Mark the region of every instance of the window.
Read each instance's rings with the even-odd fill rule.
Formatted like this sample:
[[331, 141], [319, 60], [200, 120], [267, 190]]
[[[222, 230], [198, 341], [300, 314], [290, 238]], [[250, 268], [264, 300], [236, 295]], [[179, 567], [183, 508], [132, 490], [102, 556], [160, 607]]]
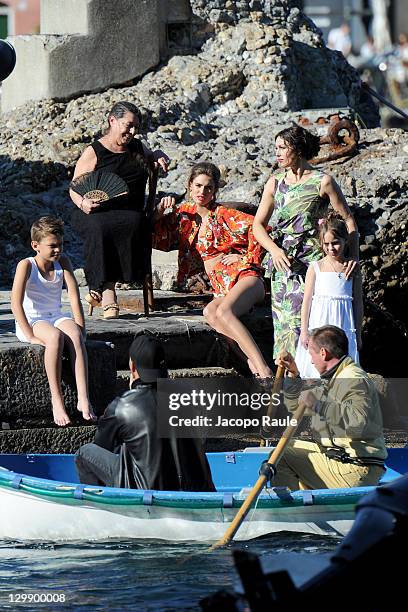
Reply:
[[13, 13], [11, 9], [6, 5], [0, 1], [0, 39], [4, 39], [8, 36], [14, 34], [14, 27]]

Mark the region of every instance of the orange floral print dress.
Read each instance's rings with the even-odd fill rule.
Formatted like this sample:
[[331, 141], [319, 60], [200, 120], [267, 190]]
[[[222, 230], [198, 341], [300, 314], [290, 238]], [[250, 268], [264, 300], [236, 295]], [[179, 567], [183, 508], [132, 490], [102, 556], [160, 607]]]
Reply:
[[197, 236], [201, 220], [197, 214], [195, 204], [183, 203], [177, 206], [174, 212], [168, 213], [155, 222], [153, 230], [152, 245], [155, 249], [167, 252], [173, 250], [178, 249], [178, 267], [177, 284], [181, 289], [190, 277], [205, 272], [204, 268], [203, 261], [197, 249]]
[[230, 291], [240, 278], [247, 276], [253, 276], [262, 278], [262, 270], [261, 265], [263, 249], [255, 240], [252, 228], [253, 216], [224, 206], [218, 206], [209, 213], [204, 231], [198, 233], [197, 249], [204, 261], [220, 254], [237, 254], [241, 256], [237, 262], [227, 265], [219, 261], [208, 275], [213, 289], [214, 297], [223, 297]]
[[[153, 240], [153, 247], [162, 250], [170, 250], [179, 247], [179, 262], [178, 281], [181, 285], [190, 276], [204, 270], [202, 260], [206, 260], [220, 254], [241, 254], [240, 260], [230, 265], [225, 265], [221, 261], [217, 263], [209, 275], [214, 297], [224, 297], [242, 276], [254, 276], [262, 278], [262, 270], [261, 263], [264, 249], [255, 240], [252, 228], [253, 216], [234, 209], [218, 205], [214, 206], [208, 215], [205, 230], [199, 235], [201, 219], [197, 213], [195, 204], [184, 203], [179, 206], [175, 212], [166, 215], [155, 224]], [[198, 270], [197, 262], [200, 257], [200, 266]]]

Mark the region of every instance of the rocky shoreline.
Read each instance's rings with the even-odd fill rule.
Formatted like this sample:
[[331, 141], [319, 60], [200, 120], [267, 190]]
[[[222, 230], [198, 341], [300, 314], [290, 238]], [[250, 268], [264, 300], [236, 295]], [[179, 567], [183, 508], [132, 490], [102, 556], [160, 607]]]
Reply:
[[[5, 255], [0, 261], [0, 288], [10, 289], [17, 261], [29, 254], [29, 227], [33, 220], [46, 213], [62, 217], [66, 223], [66, 249], [78, 269], [82, 266], [81, 244], [70, 228], [71, 204], [68, 195], [68, 185], [75, 163], [81, 152], [100, 132], [106, 124], [106, 113], [115, 102], [125, 99], [136, 103], [141, 109], [144, 120], [142, 137], [152, 149], [161, 148], [171, 157], [170, 173], [159, 181], [159, 190], [183, 194], [187, 170], [197, 160], [210, 159], [222, 167], [226, 184], [219, 198], [257, 203], [275, 161], [273, 150], [274, 134], [317, 106], [352, 107], [366, 125], [376, 125], [378, 114], [374, 105], [361, 100], [358, 76], [340, 54], [326, 49], [318, 29], [297, 9], [282, 2], [276, 16], [251, 9], [242, 17], [235, 5], [245, 4], [253, 8], [257, 3], [230, 3], [236, 19], [223, 18], [220, 12], [203, 15], [214, 22], [214, 34], [196, 55], [176, 56], [132, 85], [64, 101], [46, 100], [28, 104], [0, 118], [0, 210], [1, 214], [0, 247]], [[393, 376], [404, 376], [408, 348], [406, 303], [408, 297], [407, 216], [408, 170], [407, 166], [408, 142], [406, 131], [378, 128], [360, 129], [360, 142], [356, 155], [319, 166], [336, 177], [356, 217], [361, 235], [361, 252], [366, 316], [364, 330], [363, 364], [369, 369]], [[204, 10], [206, 3], [196, 2], [196, 10]]]

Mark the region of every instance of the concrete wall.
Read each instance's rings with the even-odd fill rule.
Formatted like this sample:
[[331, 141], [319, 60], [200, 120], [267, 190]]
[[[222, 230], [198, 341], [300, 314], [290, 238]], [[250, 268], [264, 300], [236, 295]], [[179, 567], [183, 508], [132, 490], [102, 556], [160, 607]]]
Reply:
[[[29, 101], [47, 98], [63, 99], [121, 84], [141, 75], [156, 65], [170, 54], [184, 53], [199, 46], [208, 36], [199, 17], [192, 14], [190, 0], [41, 0], [41, 27], [39, 36], [9, 37], [17, 53], [17, 64], [13, 74], [3, 85], [1, 106], [3, 111], [8, 111]], [[173, 29], [168, 37], [168, 27]], [[182, 42], [178, 48], [179, 38]]]
[[190, 0], [159, 0], [162, 6], [161, 11], [165, 16], [165, 21], [169, 22], [182, 21], [187, 21], [191, 19], [191, 15]]
[[[68, 4], [66, 0], [42, 0], [41, 5], [41, 25], [40, 32], [43, 34], [70, 34], [74, 33], [81, 34], [88, 34], [88, 11], [92, 0], [69, 0]], [[67, 11], [67, 4], [69, 5]]]
[[48, 85], [49, 61], [49, 54], [46, 49], [45, 42], [41, 36], [27, 36], [10, 37], [10, 39], [16, 51], [17, 62], [14, 71], [2, 84], [2, 109], [8, 110], [14, 106], [22, 104], [31, 98], [36, 99], [43, 97], [50, 97]]
[[85, 92], [97, 91], [113, 85], [119, 85], [141, 75], [159, 62], [159, 29], [158, 0], [42, 0], [41, 34], [34, 36], [17, 36], [10, 39], [16, 50], [17, 62], [14, 72], [3, 84], [2, 97], [2, 110], [7, 111], [28, 101], [49, 98], [64, 99]]
[[406, 2], [405, 0], [401, 0], [395, 3], [395, 10], [394, 27], [396, 36], [401, 33], [408, 33], [408, 12]]

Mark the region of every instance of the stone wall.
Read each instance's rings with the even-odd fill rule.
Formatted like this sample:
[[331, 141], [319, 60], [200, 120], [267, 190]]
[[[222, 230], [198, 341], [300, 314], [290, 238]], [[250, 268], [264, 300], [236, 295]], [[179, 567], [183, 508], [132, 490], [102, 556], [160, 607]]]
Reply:
[[[20, 427], [50, 426], [52, 422], [50, 391], [44, 365], [44, 349], [40, 345], [19, 344], [16, 348], [9, 348], [2, 346], [0, 352], [0, 421], [8, 423], [13, 427]], [[115, 397], [116, 373], [115, 353], [111, 345], [101, 341], [88, 340], [86, 346], [88, 355], [89, 385], [90, 399], [96, 414], [101, 415], [109, 402]], [[76, 408], [78, 399], [75, 380], [68, 358], [65, 354], [63, 359], [62, 388], [66, 410], [72, 421], [83, 422], [80, 414]]]

